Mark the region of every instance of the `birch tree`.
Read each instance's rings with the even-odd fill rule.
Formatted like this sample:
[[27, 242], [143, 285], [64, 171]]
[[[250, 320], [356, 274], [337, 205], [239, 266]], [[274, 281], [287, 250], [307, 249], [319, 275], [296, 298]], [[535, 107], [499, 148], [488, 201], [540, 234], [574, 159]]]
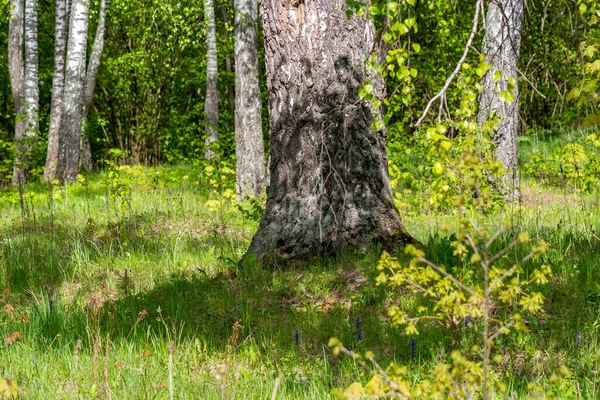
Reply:
[[[23, 117], [25, 108], [24, 105], [24, 82], [25, 78], [24, 63], [24, 50], [23, 46], [24, 40], [24, 0], [11, 0], [10, 4], [11, 10], [11, 16], [9, 22], [8, 66], [16, 117], [15, 126], [15, 142], [19, 141], [24, 137], [26, 124]], [[17, 180], [22, 172], [15, 167], [13, 174], [13, 182], [16, 174]], [[17, 163], [19, 163], [18, 156], [17, 157]]]
[[319, 254], [332, 254], [347, 246], [363, 249], [377, 242], [388, 248], [403, 245], [412, 240], [401, 222], [393, 201], [388, 172], [388, 161], [386, 153], [386, 128], [381, 118], [381, 109], [359, 98], [359, 89], [365, 87], [381, 99], [386, 89], [382, 78], [367, 70], [364, 62], [371, 56], [375, 46], [375, 29], [373, 21], [363, 17], [346, 17], [347, 6], [345, 2], [323, 1], [291, 2], [284, 0], [260, 1], [265, 45], [265, 59], [269, 98], [271, 142], [270, 175], [265, 214], [245, 256], [256, 254], [259, 259], [300, 259]]
[[[101, 0], [100, 5], [98, 25], [96, 31], [94, 42], [88, 63], [83, 94], [83, 127], [86, 125], [90, 110], [92, 106], [93, 96], [96, 84], [97, 76], [104, 47], [104, 43], [106, 27], [106, 20], [107, 0]], [[81, 141], [82, 149], [80, 159], [80, 166], [84, 167], [89, 171], [92, 167], [92, 161], [90, 140], [87, 132], [83, 132]]]
[[261, 98], [259, 83], [257, 29], [258, 9], [256, 0], [235, 0], [235, 80], [236, 84], [235, 117], [236, 152], [236, 189], [238, 201], [242, 200], [247, 196], [259, 196], [266, 187], [266, 174], [263, 137], [262, 135]]
[[68, 47], [66, 59], [63, 111], [60, 123], [59, 144], [59, 154], [56, 175], [61, 182], [74, 181], [79, 171], [80, 137], [83, 120], [83, 96], [88, 28], [89, 0], [73, 0], [72, 5], [68, 38]]
[[44, 172], [44, 181], [52, 181], [56, 176], [56, 169], [58, 160], [59, 146], [59, 133], [61, 122], [64, 97], [65, 69], [65, 60], [67, 44], [68, 22], [68, 0], [56, 0], [55, 30], [54, 72], [53, 78], [50, 118], [48, 137], [48, 145], [46, 161]]
[[513, 198], [518, 196], [517, 142], [519, 118], [518, 64], [520, 49], [523, 20], [524, 0], [490, 0], [486, 17], [486, 29], [483, 48], [486, 63], [491, 66], [484, 76], [482, 82], [483, 88], [480, 98], [478, 122], [483, 123], [493, 116], [500, 120], [493, 138], [498, 159], [504, 166], [506, 170], [506, 177], [502, 188], [507, 198]]
[[31, 151], [37, 137], [39, 129], [39, 90], [38, 67], [38, 0], [29, 0], [25, 2], [21, 0], [12, 0], [11, 5], [11, 18], [9, 24], [9, 70], [17, 120], [15, 126], [15, 148], [16, 156], [12, 179], [14, 183], [25, 182], [30, 164]]
[[207, 50], [206, 73], [206, 88], [205, 111], [205, 129], [206, 135], [205, 144], [207, 149], [204, 157], [208, 159], [214, 155], [210, 149], [211, 144], [219, 139], [217, 130], [219, 97], [217, 84], [218, 82], [217, 49], [216, 42], [216, 30], [214, 4], [213, 0], [204, 0], [205, 12], [205, 21], [207, 28]]

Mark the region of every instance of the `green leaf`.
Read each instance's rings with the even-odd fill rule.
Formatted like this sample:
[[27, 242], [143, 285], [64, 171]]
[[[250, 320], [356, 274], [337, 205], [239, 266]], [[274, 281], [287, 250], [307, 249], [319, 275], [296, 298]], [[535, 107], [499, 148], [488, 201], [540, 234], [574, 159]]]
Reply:
[[515, 99], [514, 93], [507, 91], [501, 91], [498, 96], [500, 100], [506, 103], [512, 103]]
[[419, 44], [415, 43], [412, 43], [412, 47], [415, 52], [415, 53], [419, 53], [421, 48]]

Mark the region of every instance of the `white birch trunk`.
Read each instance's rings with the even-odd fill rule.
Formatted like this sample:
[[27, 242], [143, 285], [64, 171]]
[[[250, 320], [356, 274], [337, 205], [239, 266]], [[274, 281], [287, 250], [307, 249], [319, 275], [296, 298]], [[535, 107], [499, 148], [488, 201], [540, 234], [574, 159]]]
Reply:
[[[25, 76], [24, 63], [24, 0], [10, 0], [11, 16], [9, 23], [8, 52], [9, 73], [12, 93], [16, 116], [15, 127], [15, 142], [18, 142], [25, 134], [25, 116], [24, 98], [25, 94], [24, 85]], [[13, 176], [13, 182], [17, 183], [20, 178], [21, 172], [15, 169]], [[17, 166], [20, 161], [16, 160]]]
[[23, 19], [24, 29], [24, 41], [19, 44], [24, 47], [23, 56], [24, 65], [23, 72], [23, 83], [19, 116], [23, 121], [24, 126], [20, 127], [15, 131], [15, 149], [16, 155], [15, 166], [13, 172], [13, 183], [24, 182], [27, 178], [27, 173], [31, 166], [30, 154], [39, 130], [39, 121], [38, 117], [39, 101], [38, 58], [37, 27], [38, 19], [38, 0], [26, 0], [24, 7], [24, 15]]
[[[83, 98], [83, 115], [82, 120], [85, 128], [87, 121], [92, 104], [95, 87], [99, 68], [104, 47], [104, 43], [106, 27], [106, 12], [108, 5], [108, 0], [101, 0], [100, 4], [99, 19], [93, 46], [88, 63], [87, 71], [85, 79]], [[85, 130], [82, 135], [81, 146], [80, 166], [85, 168], [91, 171], [92, 165], [91, 146], [89, 136]]]
[[[495, 142], [498, 160], [505, 166], [506, 174], [503, 190], [507, 198], [515, 198], [518, 194], [517, 140], [519, 120], [518, 63], [519, 58], [523, 20], [524, 0], [490, 0], [486, 17], [486, 30], [483, 47], [485, 62], [491, 66], [482, 81], [484, 87], [480, 99], [480, 107], [478, 117], [479, 123], [484, 123], [493, 115], [501, 120], [493, 138]], [[503, 101], [500, 97], [500, 93], [509, 89], [509, 81], [514, 81], [514, 101], [510, 102]], [[496, 80], [498, 70], [502, 77]]]
[[235, 112], [237, 200], [241, 201], [247, 196], [254, 196], [259, 197], [266, 188], [266, 173], [264, 153], [264, 145], [262, 132], [261, 99], [259, 83], [257, 41], [257, 25], [258, 13], [256, 0], [235, 0], [235, 75], [236, 89]]
[[64, 97], [65, 67], [65, 59], [67, 43], [67, 14], [68, 16], [67, 4], [68, 0], [56, 0], [55, 35], [54, 70], [52, 92], [52, 96], [50, 122], [48, 137], [48, 145], [46, 163], [44, 171], [44, 181], [50, 181], [55, 179], [59, 148], [59, 135]]
[[57, 167], [57, 178], [64, 182], [75, 180], [79, 171], [80, 139], [83, 120], [83, 96], [88, 28], [89, 0], [73, 0], [71, 14], [66, 62], [64, 97], [63, 111], [59, 139], [59, 157]]
[[205, 156], [208, 159], [212, 157], [213, 153], [210, 149], [211, 144], [219, 139], [217, 130], [218, 120], [218, 109], [219, 97], [217, 84], [218, 80], [217, 50], [216, 41], [216, 32], [214, 6], [213, 0], [204, 0], [205, 12], [205, 20], [207, 28], [207, 71], [206, 88], [205, 111], [205, 127], [206, 135], [205, 143], [207, 148]]

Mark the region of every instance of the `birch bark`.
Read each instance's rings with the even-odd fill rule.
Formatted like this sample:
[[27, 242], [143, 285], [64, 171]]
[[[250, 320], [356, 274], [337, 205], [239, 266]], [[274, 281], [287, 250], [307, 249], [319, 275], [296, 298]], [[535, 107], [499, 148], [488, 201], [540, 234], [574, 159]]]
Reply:
[[247, 196], [259, 197], [266, 188], [266, 174], [261, 112], [262, 111], [258, 67], [258, 46], [257, 31], [258, 9], [257, 0], [235, 0], [235, 78], [236, 86], [235, 109], [236, 161], [236, 186], [237, 198], [239, 202]]
[[[491, 66], [482, 79], [483, 89], [480, 99], [478, 118], [480, 124], [484, 123], [493, 115], [500, 120], [493, 138], [495, 142], [497, 158], [505, 166], [506, 176], [502, 185], [502, 190], [508, 199], [516, 198], [518, 194], [519, 181], [517, 165], [517, 140], [519, 121], [518, 63], [519, 58], [524, 11], [524, 0], [490, 0], [486, 17], [486, 31], [484, 39], [483, 50], [485, 62]], [[501, 93], [512, 93], [514, 100], [508, 103]]]
[[[106, 28], [106, 13], [108, 5], [108, 0], [101, 0], [99, 14], [99, 19], [93, 46], [88, 63], [87, 71], [85, 79], [83, 98], [83, 114], [82, 118], [84, 128], [86, 124], [92, 106], [93, 96], [96, 84], [97, 76], [104, 47], [104, 43]], [[80, 165], [88, 170], [92, 170], [92, 160], [90, 139], [88, 133], [83, 130], [81, 143], [82, 149], [80, 159]]]
[[[15, 127], [15, 141], [18, 142], [24, 137], [26, 124], [25, 121], [25, 106], [24, 108], [25, 86], [24, 47], [24, 0], [10, 0], [11, 14], [9, 25], [8, 52], [9, 74], [16, 116]], [[13, 182], [20, 179], [23, 171], [18, 167], [19, 161], [17, 158], [15, 168], [13, 172]]]
[[367, 71], [365, 65], [375, 46], [375, 28], [373, 22], [364, 17], [347, 18], [345, 2], [304, 0], [299, 2], [273, 0], [259, 2], [265, 41], [265, 57], [269, 98], [271, 143], [270, 176], [265, 214], [245, 257], [254, 253], [262, 260], [283, 260], [304, 259], [313, 255], [334, 254], [344, 247], [366, 248], [377, 243], [388, 249], [413, 241], [401, 222], [393, 201], [388, 172], [388, 162], [385, 143], [387, 131], [381, 119], [381, 110], [360, 99], [357, 91], [369, 81], [375, 95], [382, 98], [386, 85], [377, 74]]
[[68, 0], [56, 0], [55, 33], [54, 70], [52, 89], [52, 94], [47, 154], [44, 172], [44, 181], [50, 181], [55, 179], [59, 148], [59, 134], [61, 123], [64, 94], [65, 70], [65, 61], [67, 42], [68, 25], [67, 14], [68, 16], [67, 4]]
[[210, 159], [214, 155], [210, 148], [211, 143], [219, 140], [217, 128], [218, 124], [218, 115], [219, 97], [217, 84], [218, 80], [217, 52], [216, 39], [216, 31], [214, 5], [213, 0], [204, 0], [205, 14], [205, 20], [207, 28], [207, 67], [206, 88], [205, 111], [205, 129], [206, 135], [205, 144], [207, 148], [205, 154], [205, 158]]
[[83, 119], [83, 96], [88, 28], [89, 0], [73, 0], [71, 14], [66, 61], [64, 96], [63, 112], [59, 137], [59, 157], [57, 167], [57, 178], [63, 182], [74, 181], [79, 171], [80, 141]]
[[[17, 56], [17, 60], [21, 58], [21, 66], [15, 65], [15, 69], [23, 69], [23, 83], [19, 86], [19, 112], [17, 112], [17, 119], [21, 119], [22, 126], [17, 127], [15, 134], [15, 150], [16, 156], [12, 179], [13, 183], [26, 182], [28, 171], [31, 166], [30, 155], [39, 132], [39, 90], [38, 67], [38, 0], [27, 0], [24, 4], [23, 18], [16, 17], [14, 22], [19, 25], [13, 26], [14, 31], [24, 29], [24, 36], [19, 32], [15, 37], [14, 46], [22, 46], [24, 50], [13, 50], [17, 52], [21, 52], [21, 56]], [[23, 3], [18, 6], [20, 10]]]

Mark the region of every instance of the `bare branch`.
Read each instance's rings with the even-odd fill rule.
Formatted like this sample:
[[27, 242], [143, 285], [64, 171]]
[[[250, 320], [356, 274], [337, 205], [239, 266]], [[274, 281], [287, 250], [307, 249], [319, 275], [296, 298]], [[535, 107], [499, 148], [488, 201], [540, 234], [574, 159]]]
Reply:
[[476, 11], [474, 16], [472, 30], [467, 42], [464, 52], [457, 65], [455, 69], [450, 76], [449, 76], [440, 92], [433, 97], [428, 103], [422, 115], [416, 123], [415, 126], [419, 126], [423, 121], [427, 115], [430, 109], [434, 102], [444, 96], [447, 90], [451, 84], [458, 74], [463, 64], [467, 57], [470, 48], [475, 36], [478, 31], [479, 17], [481, 10], [483, 6], [483, 0], [478, 0], [475, 7]]

